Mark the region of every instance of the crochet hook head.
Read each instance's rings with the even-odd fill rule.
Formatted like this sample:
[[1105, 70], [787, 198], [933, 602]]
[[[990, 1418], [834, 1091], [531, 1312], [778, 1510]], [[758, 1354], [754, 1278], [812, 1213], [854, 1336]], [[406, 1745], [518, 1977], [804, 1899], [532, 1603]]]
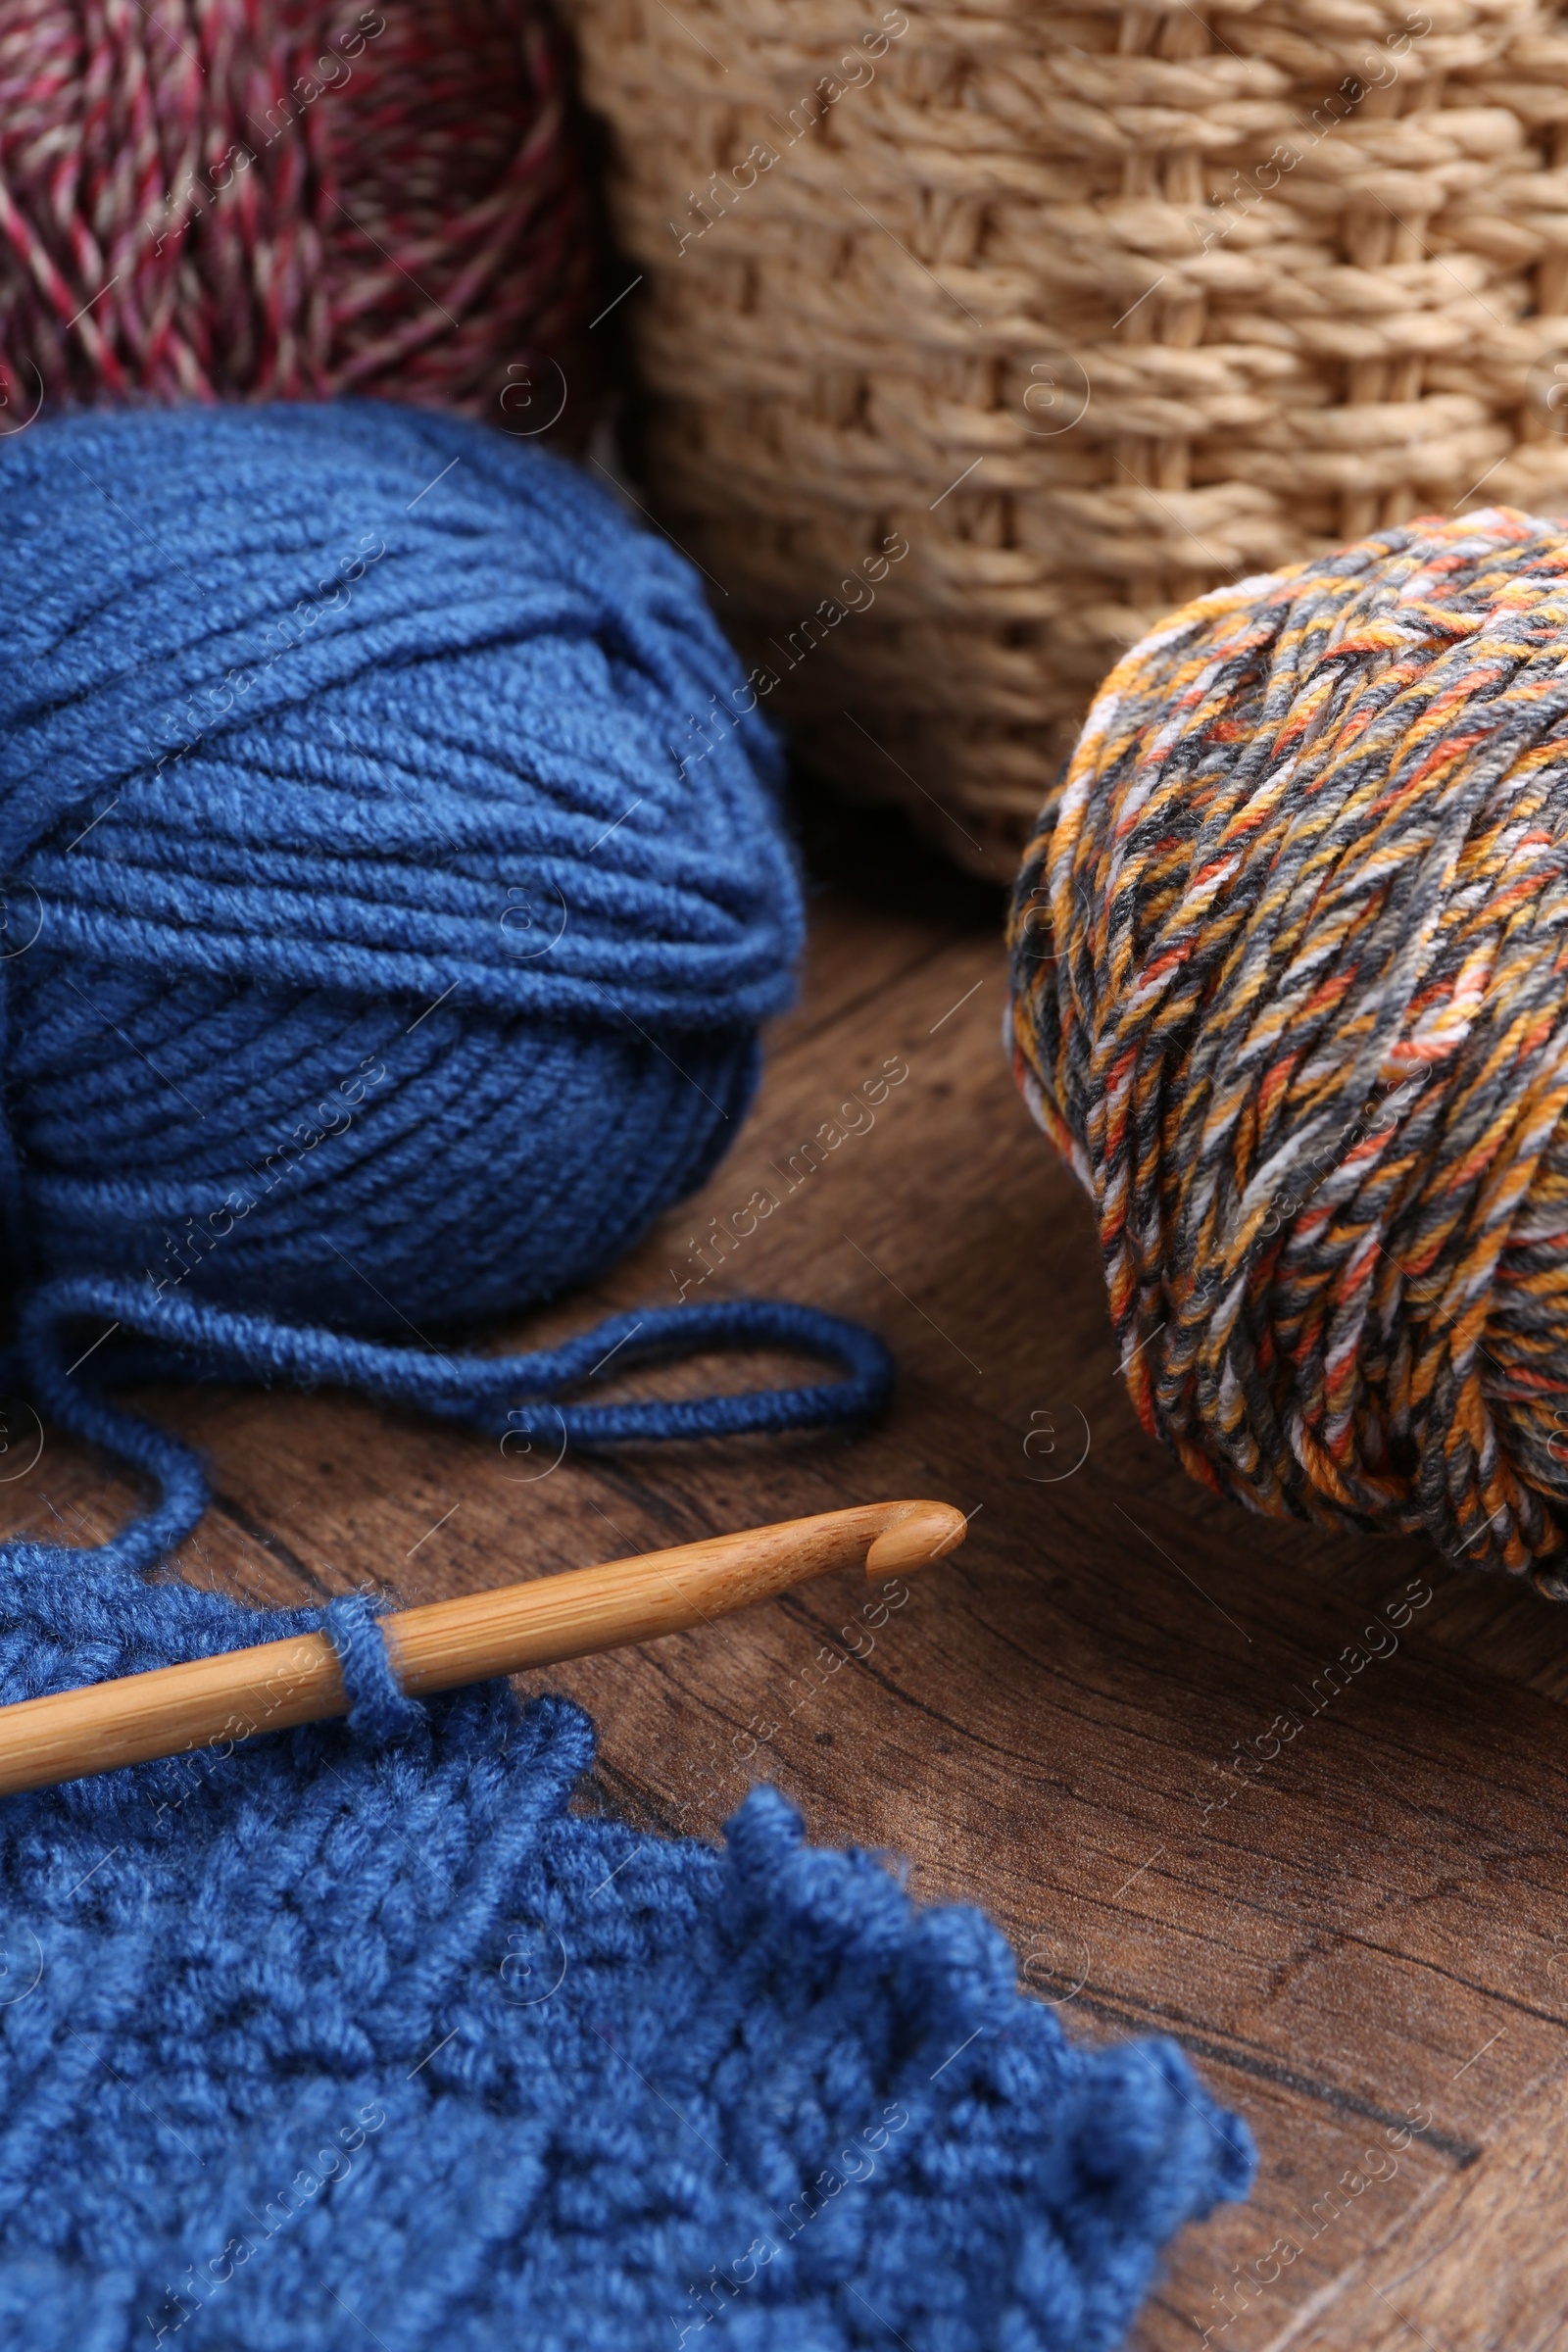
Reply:
[[[922, 1500], [870, 1504], [750, 1530], [392, 1613], [380, 1622], [389, 1662], [404, 1690], [416, 1697], [477, 1680], [556, 1663], [698, 1626], [830, 1571], [862, 1566], [871, 1578], [914, 1571], [961, 1544], [967, 1524], [954, 1505]], [[313, 1633], [0, 1707], [0, 1796], [348, 1713], [350, 1701], [338, 1653], [326, 1633]]]

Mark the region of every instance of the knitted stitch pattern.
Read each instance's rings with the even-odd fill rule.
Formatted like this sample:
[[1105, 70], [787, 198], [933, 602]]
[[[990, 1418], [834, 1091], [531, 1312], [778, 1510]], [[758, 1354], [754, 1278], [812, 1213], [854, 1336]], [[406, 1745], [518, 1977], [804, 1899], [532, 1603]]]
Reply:
[[[352, 1602], [330, 1613], [361, 1720], [395, 1739], [319, 1727], [5, 1801], [0, 1810], [5, 1972], [0, 1995], [0, 2312], [37, 2352], [113, 2352], [173, 2342], [208, 2352], [309, 2352], [369, 2332], [390, 2352], [667, 2352], [699, 2340], [760, 2352], [846, 2352], [902, 2338], [915, 2352], [1101, 2352], [1120, 2339], [1162, 2243], [1186, 2219], [1246, 2190], [1252, 2160], [1245, 2127], [1213, 2106], [1168, 2042], [1075, 2050], [1049, 2006], [1019, 1996], [1005, 1942], [972, 1911], [916, 1910], [873, 1856], [813, 1850], [777, 1793], [755, 1790], [730, 1826], [724, 1854], [566, 1811], [569, 1788], [592, 1755], [587, 1719], [559, 1698], [519, 1709], [502, 1683], [419, 1709], [391, 1691], [379, 1640]], [[16, 1546], [0, 1558], [0, 1697], [9, 1699], [257, 1638], [257, 1617], [221, 1596], [82, 1569], [79, 1553]], [[268, 1634], [320, 1622], [302, 1612], [264, 1620]]]

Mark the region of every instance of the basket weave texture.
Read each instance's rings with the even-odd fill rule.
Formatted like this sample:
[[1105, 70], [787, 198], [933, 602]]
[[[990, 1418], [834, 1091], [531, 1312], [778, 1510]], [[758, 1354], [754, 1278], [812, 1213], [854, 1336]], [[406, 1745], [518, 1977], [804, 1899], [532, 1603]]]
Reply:
[[1007, 876], [1104, 668], [1172, 608], [1227, 577], [1273, 568], [1420, 513], [1497, 503], [1568, 511], [1568, 23], [1530, 0], [1277, 0], [1216, 13], [947, 0], [857, 14], [844, 0], [569, 0], [590, 104], [611, 126], [614, 224], [637, 284], [626, 305], [645, 394], [638, 461], [662, 519], [712, 577], [714, 600], [808, 760], [855, 793], [899, 799], [960, 862]]

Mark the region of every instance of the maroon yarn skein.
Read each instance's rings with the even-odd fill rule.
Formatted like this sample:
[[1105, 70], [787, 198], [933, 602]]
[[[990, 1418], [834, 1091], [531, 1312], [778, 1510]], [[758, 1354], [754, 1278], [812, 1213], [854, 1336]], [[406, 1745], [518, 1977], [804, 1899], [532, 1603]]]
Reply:
[[596, 287], [595, 214], [573, 116], [567, 48], [540, 0], [0, 0], [0, 430], [24, 424], [39, 407], [112, 400], [313, 399], [359, 392], [459, 410], [532, 432], [564, 405]]

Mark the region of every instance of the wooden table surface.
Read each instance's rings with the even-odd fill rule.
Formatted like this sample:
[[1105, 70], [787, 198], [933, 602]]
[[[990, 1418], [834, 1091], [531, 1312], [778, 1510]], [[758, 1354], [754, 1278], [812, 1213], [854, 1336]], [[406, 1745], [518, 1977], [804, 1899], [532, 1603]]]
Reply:
[[[1117, 1374], [1090, 1208], [1023, 1110], [998, 1041], [1005, 988], [997, 901], [911, 848], [888, 823], [815, 812], [811, 940], [803, 1004], [773, 1031], [762, 1096], [715, 1179], [602, 1286], [516, 1330], [531, 1345], [614, 1307], [672, 1300], [706, 1235], [715, 1271], [694, 1298], [755, 1293], [808, 1299], [878, 1326], [903, 1365], [894, 1410], [876, 1433], [566, 1460], [530, 1481], [491, 1444], [341, 1398], [160, 1391], [151, 1406], [204, 1446], [220, 1499], [179, 1560], [185, 1574], [281, 1602], [374, 1580], [415, 1600], [866, 1498], [932, 1494], [974, 1514], [964, 1550], [909, 1583], [907, 1602], [873, 1625], [854, 1579], [828, 1580], [730, 1621], [551, 1674], [598, 1717], [602, 1800], [652, 1826], [711, 1837], [754, 1778], [772, 1778], [803, 1807], [814, 1838], [896, 1849], [921, 1898], [982, 1903], [1015, 1940], [1024, 1981], [1091, 2041], [1159, 2031], [1181, 2041], [1217, 2096], [1244, 2112], [1262, 2150], [1255, 2196], [1180, 2238], [1132, 2343], [1325, 2352], [1539, 2352], [1568, 2341], [1568, 1612], [1440, 1558], [1422, 1544], [1346, 1540], [1251, 1518], [1193, 1487], [1137, 1425]], [[7, 1529], [107, 1533], [127, 1497], [101, 1469], [51, 1433], [35, 1469], [0, 1485]], [[710, 1238], [829, 1121], [844, 1137], [753, 1232], [718, 1257]]]

